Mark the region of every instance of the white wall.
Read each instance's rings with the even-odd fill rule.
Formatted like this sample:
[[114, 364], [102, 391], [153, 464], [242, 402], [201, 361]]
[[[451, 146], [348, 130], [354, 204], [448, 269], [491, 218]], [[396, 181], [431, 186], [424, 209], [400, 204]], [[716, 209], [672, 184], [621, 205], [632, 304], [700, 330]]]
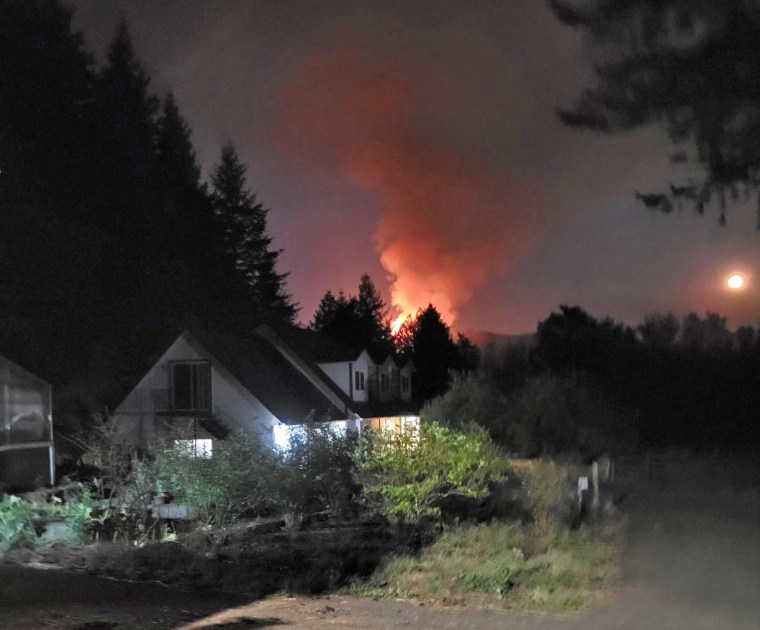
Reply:
[[[359, 402], [367, 402], [369, 399], [369, 381], [375, 368], [374, 364], [366, 351], [362, 351], [358, 358], [352, 364], [352, 373], [353, 389], [352, 400]], [[364, 375], [364, 390], [356, 390], [356, 373], [361, 371]]]
[[318, 365], [325, 373], [347, 396], [351, 396], [350, 383], [350, 362], [331, 362], [327, 363], [319, 363]]
[[412, 396], [412, 373], [413, 371], [410, 364], [408, 362], [405, 367], [401, 369], [400, 374], [403, 383], [404, 378], [409, 378], [409, 385], [408, 389], [405, 393], [402, 386], [400, 396], [402, 400], [407, 401], [411, 400]]

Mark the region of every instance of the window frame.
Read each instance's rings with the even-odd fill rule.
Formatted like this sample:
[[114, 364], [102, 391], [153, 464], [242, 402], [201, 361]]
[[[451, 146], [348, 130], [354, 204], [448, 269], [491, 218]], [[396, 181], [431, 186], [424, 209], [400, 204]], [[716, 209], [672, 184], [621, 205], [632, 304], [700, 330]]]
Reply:
[[[212, 373], [210, 360], [178, 360], [169, 362], [169, 379], [170, 401], [172, 411], [185, 412], [211, 412], [213, 407], [212, 388]], [[186, 407], [177, 405], [177, 390], [175, 369], [185, 366], [190, 366], [189, 392], [190, 406]], [[204, 376], [206, 381], [205, 395], [203, 395], [203, 389], [199, 386]], [[206, 374], [199, 369], [201, 366], [207, 370]], [[205, 406], [200, 405], [202, 399]]]

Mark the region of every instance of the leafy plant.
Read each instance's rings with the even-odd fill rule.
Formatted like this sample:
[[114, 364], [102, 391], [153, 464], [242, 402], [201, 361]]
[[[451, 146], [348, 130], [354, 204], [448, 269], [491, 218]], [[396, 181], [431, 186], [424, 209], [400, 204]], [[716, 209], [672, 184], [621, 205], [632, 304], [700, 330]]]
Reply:
[[281, 452], [282, 460], [276, 475], [272, 475], [271, 482], [277, 493], [278, 504], [290, 518], [292, 527], [297, 525], [305, 515], [328, 511], [333, 517], [352, 512], [354, 505], [354, 499], [358, 489], [352, 475], [354, 467], [353, 454], [353, 436], [337, 431], [325, 423], [308, 422], [291, 433], [287, 447]]
[[357, 452], [357, 475], [368, 501], [388, 516], [417, 523], [425, 517], [440, 517], [441, 502], [448, 497], [457, 496], [477, 499], [487, 495], [489, 482], [505, 476], [505, 462], [484, 429], [474, 425], [461, 432], [433, 422], [425, 422], [420, 427], [376, 432], [365, 435]]
[[141, 475], [154, 476], [153, 487], [156, 492], [170, 495], [175, 502], [187, 504], [197, 520], [203, 524], [217, 528], [225, 526], [246, 512], [262, 512], [271, 509], [274, 499], [271, 483], [280, 466], [276, 453], [255, 434], [250, 432], [238, 432], [216, 443], [212, 458], [194, 457], [183, 449], [170, 449], [158, 454], [150, 467], [139, 471]]
[[5, 495], [0, 502], [0, 552], [5, 552], [20, 541], [32, 541], [36, 536], [34, 525], [35, 510], [31, 503], [13, 495]]
[[522, 480], [524, 493], [524, 499], [533, 516], [534, 525], [539, 535], [544, 535], [549, 533], [557, 527], [571, 512], [574, 499], [574, 489], [571, 483], [569, 472], [551, 460], [513, 460], [510, 464], [518, 473]]
[[4, 552], [17, 544], [26, 543], [44, 545], [49, 544], [55, 540], [48, 530], [43, 531], [42, 535], [38, 537], [38, 531], [43, 530], [46, 524], [52, 521], [63, 521], [67, 529], [67, 540], [71, 543], [80, 543], [91, 523], [94, 501], [91, 493], [82, 486], [78, 484], [69, 488], [48, 490], [23, 497], [7, 495], [0, 501], [0, 552]]

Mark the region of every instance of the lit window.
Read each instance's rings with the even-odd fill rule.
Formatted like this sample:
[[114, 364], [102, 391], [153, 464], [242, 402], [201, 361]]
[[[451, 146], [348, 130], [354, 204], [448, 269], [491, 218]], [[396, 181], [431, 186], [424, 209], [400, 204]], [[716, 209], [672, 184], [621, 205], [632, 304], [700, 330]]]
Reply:
[[213, 439], [185, 439], [183, 440], [174, 440], [174, 446], [181, 452], [189, 456], [207, 459], [211, 458], [213, 450]]
[[279, 449], [285, 449], [289, 446], [294, 427], [290, 425], [282, 424], [277, 424], [272, 427], [273, 431], [273, 439], [275, 446]]

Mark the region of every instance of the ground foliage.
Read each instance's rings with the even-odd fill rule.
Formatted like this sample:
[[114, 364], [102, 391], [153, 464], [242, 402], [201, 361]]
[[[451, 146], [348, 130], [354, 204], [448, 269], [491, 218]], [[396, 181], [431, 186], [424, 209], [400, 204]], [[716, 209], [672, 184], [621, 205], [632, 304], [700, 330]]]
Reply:
[[527, 526], [494, 522], [490, 524], [457, 527], [449, 530], [418, 555], [402, 555], [391, 559], [378, 570], [370, 581], [358, 589], [364, 594], [374, 596], [389, 596], [459, 604], [493, 604], [504, 607], [555, 612], [574, 610], [589, 602], [616, 579], [616, 538], [612, 530], [594, 536], [587, 530], [574, 532], [562, 529], [542, 534]]
[[389, 517], [417, 524], [427, 518], [440, 519], [441, 505], [449, 497], [480, 499], [489, 493], [490, 483], [503, 479], [506, 474], [504, 459], [483, 429], [474, 424], [458, 431], [433, 422], [423, 422], [420, 427], [394, 431], [385, 431], [366, 434], [358, 449], [357, 462], [357, 477], [363, 488], [364, 496], [369, 504]]

